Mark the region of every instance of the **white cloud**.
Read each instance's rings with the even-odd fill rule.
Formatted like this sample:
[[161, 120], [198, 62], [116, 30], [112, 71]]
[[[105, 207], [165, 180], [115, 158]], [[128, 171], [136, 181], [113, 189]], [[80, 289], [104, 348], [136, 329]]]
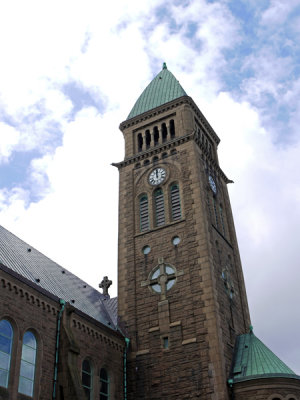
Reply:
[[261, 19], [262, 24], [272, 24], [276, 25], [284, 23], [291, 12], [295, 10], [299, 5], [299, 1], [297, 0], [291, 0], [284, 2], [281, 0], [272, 0], [270, 1], [270, 5], [263, 13]]
[[20, 138], [20, 134], [18, 130], [11, 126], [6, 124], [6, 123], [0, 121], [0, 164], [4, 162], [8, 162], [8, 160], [13, 151], [17, 146], [19, 142]]

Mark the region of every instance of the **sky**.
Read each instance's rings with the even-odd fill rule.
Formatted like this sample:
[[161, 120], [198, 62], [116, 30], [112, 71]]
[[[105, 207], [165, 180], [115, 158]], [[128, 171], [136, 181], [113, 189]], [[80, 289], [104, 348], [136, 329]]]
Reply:
[[219, 154], [221, 168], [234, 183], [229, 188], [243, 267], [254, 333], [290, 367], [300, 375], [300, 312], [300, 277], [299, 258], [300, 236], [300, 101], [300, 0], [262, 0], [113, 0], [109, 2], [68, 0], [11, 0], [0, 5], [0, 224], [96, 288], [105, 274], [112, 280], [111, 296], [117, 293], [118, 170], [110, 164], [124, 159], [124, 141], [118, 126], [126, 118], [138, 97], [165, 62], [187, 93], [192, 97], [221, 139]]

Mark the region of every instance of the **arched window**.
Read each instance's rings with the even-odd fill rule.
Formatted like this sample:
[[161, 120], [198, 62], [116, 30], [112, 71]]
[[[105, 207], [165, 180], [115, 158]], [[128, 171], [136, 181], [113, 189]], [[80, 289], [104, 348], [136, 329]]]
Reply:
[[0, 321], [0, 386], [7, 388], [8, 386], [9, 374], [12, 349], [13, 335], [13, 330], [11, 325], [9, 321], [4, 319]]
[[146, 130], [145, 135], [146, 133], [146, 149], [148, 149], [150, 147], [151, 143], [151, 135], [149, 130]]
[[92, 391], [92, 369], [89, 360], [85, 359], [82, 364], [82, 385], [87, 399], [89, 400], [91, 399]]
[[162, 141], [165, 142], [166, 142], [167, 138], [167, 135], [168, 131], [167, 133], [167, 128], [165, 123], [163, 123], [161, 127], [162, 131]]
[[155, 190], [154, 194], [155, 214], [155, 218], [156, 226], [161, 226], [165, 224], [165, 220], [164, 203], [164, 198], [162, 189], [159, 188]]
[[148, 199], [147, 195], [142, 195], [140, 198], [139, 202], [140, 210], [140, 231], [145, 231], [149, 229], [149, 218], [148, 203]]
[[18, 392], [33, 398], [34, 385], [35, 369], [36, 363], [37, 343], [35, 335], [30, 331], [26, 331], [23, 337], [22, 353], [20, 371]]
[[170, 120], [170, 135], [171, 139], [175, 137], [175, 127], [174, 120]]
[[181, 212], [180, 197], [179, 186], [177, 183], [173, 183], [171, 186], [170, 190], [171, 200], [171, 212], [172, 220], [177, 220], [181, 219]]
[[106, 369], [102, 368], [101, 367], [100, 374], [100, 400], [108, 400], [109, 398], [109, 377], [107, 372]]
[[138, 140], [138, 152], [141, 152], [143, 147], [143, 138], [141, 133], [139, 133], [137, 138]]
[[157, 145], [159, 141], [159, 131], [157, 126], [155, 126], [153, 131], [154, 133], [154, 145]]

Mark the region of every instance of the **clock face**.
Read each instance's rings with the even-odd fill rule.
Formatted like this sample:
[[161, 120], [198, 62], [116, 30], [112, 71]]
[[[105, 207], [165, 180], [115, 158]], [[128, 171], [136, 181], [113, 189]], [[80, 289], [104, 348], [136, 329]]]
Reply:
[[152, 185], [157, 185], [164, 181], [164, 180], [166, 177], [166, 172], [163, 168], [157, 167], [159, 168], [156, 168], [150, 173], [149, 178], [149, 183]]
[[208, 178], [210, 186], [213, 192], [216, 194], [217, 190], [217, 187], [215, 182], [212, 176], [210, 175], [209, 174], [209, 178]]

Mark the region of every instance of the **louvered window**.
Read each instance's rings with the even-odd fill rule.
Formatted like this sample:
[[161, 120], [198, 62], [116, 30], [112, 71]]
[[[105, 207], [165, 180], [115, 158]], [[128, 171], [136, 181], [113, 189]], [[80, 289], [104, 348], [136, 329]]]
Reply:
[[163, 192], [161, 189], [157, 189], [154, 193], [155, 210], [155, 214], [156, 226], [161, 226], [165, 224], [165, 218], [164, 203], [164, 199]]
[[177, 220], [181, 219], [181, 211], [180, 198], [179, 185], [177, 184], [173, 184], [171, 187], [171, 206], [172, 220]]
[[147, 195], [142, 195], [140, 198], [140, 229], [141, 231], [145, 231], [149, 229], [149, 218], [148, 203], [148, 199]]

